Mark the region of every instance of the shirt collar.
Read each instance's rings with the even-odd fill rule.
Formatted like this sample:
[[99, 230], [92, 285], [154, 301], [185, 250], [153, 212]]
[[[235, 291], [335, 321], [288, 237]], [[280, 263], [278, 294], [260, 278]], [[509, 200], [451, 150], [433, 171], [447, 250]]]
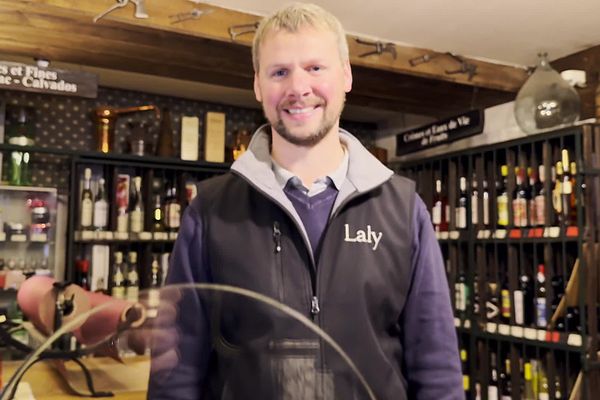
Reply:
[[[318, 178], [313, 182], [316, 184], [323, 184], [327, 181], [326, 185], [332, 183], [339, 192], [347, 176], [349, 161], [348, 151], [345, 146], [342, 146], [344, 153], [342, 161], [336, 170], [323, 177]], [[278, 184], [282, 190], [287, 185], [288, 181], [292, 180], [292, 184], [305, 192], [309, 191], [302, 183], [299, 177], [298, 177], [291, 172], [280, 165], [272, 158], [272, 168]]]

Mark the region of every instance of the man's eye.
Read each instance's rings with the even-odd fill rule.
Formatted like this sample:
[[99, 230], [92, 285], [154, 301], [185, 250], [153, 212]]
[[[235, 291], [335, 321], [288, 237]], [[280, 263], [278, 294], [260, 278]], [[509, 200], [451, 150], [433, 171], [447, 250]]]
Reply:
[[321, 66], [313, 66], [310, 69], [312, 70], [310, 71], [317, 72], [319, 71], [323, 69], [322, 68]]
[[286, 70], [277, 70], [272, 73], [273, 78], [274, 77], [281, 77], [286, 76], [287, 72]]

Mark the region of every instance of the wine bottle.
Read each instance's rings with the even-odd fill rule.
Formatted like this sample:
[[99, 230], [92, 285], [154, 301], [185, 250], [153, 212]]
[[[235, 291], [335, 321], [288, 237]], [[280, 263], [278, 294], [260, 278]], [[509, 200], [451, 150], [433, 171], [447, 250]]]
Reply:
[[498, 385], [499, 387], [498, 381], [497, 360], [496, 353], [491, 351], [490, 356], [490, 376], [488, 384], [488, 400], [498, 400]]
[[547, 324], [547, 302], [546, 298], [545, 277], [545, 269], [544, 264], [539, 264], [536, 276], [536, 286], [537, 286], [535, 299], [536, 317], [536, 326], [540, 328], [546, 328]]
[[489, 227], [490, 223], [489, 202], [489, 195], [488, 184], [486, 180], [483, 180], [483, 194], [482, 192], [483, 200], [483, 224], [486, 228]]
[[85, 168], [84, 173], [84, 182], [83, 189], [81, 194], [80, 211], [80, 226], [82, 230], [89, 230], [92, 228], [93, 216], [93, 195], [91, 189], [91, 168]]
[[178, 231], [180, 225], [181, 211], [181, 207], [178, 201], [176, 185], [174, 183], [167, 191], [167, 195], [165, 199], [165, 217], [164, 222], [166, 227], [168, 231], [173, 232]]
[[446, 199], [443, 194], [442, 181], [438, 178], [435, 183], [435, 189], [434, 200], [432, 210], [432, 221], [434, 228], [436, 232], [443, 232], [448, 230], [448, 226], [446, 212], [446, 207], [447, 203]]
[[518, 282], [518, 290], [515, 290], [513, 296], [514, 300], [515, 320], [515, 324], [528, 327], [533, 323], [533, 313], [534, 299], [532, 287], [532, 280], [527, 271], [524, 265], [520, 265], [520, 272]]
[[562, 155], [562, 168], [563, 166], [562, 180], [561, 189], [562, 187], [561, 205], [562, 215], [562, 219], [565, 225], [570, 225], [571, 221], [570, 219], [571, 197], [573, 190], [570, 172], [569, 154], [567, 149], [563, 149], [561, 153]]
[[544, 226], [546, 221], [546, 190], [544, 182], [545, 182], [545, 168], [543, 164], [538, 167], [538, 179], [536, 183], [534, 202], [535, 204], [535, 226]]
[[505, 361], [504, 369], [501, 373], [500, 379], [501, 387], [501, 400], [512, 400], [512, 387], [510, 362], [510, 358], [506, 358]]
[[558, 161], [555, 168], [554, 187], [552, 193], [552, 199], [554, 219], [558, 221], [559, 224], [561, 224], [563, 219], [563, 212], [562, 207], [563, 203], [562, 196], [563, 191], [562, 186], [562, 175], [563, 171], [562, 162]]
[[134, 251], [130, 251], [128, 254], [128, 267], [125, 292], [125, 297], [128, 301], [137, 302], [139, 295], [139, 278], [137, 260], [137, 253]]
[[144, 225], [144, 209], [141, 188], [142, 177], [137, 176], [132, 179], [134, 184], [133, 187], [132, 196], [130, 200], [130, 231], [134, 233], [138, 233], [143, 231]]
[[467, 308], [468, 298], [468, 287], [466, 281], [466, 276], [464, 270], [459, 269], [456, 280], [455, 287], [455, 308], [458, 315], [461, 319], [464, 319]]
[[501, 321], [506, 324], [511, 324], [511, 308], [512, 310], [511, 301], [511, 295], [509, 287], [508, 271], [504, 275], [504, 279], [502, 285], [500, 293], [501, 297]]
[[535, 398], [533, 384], [533, 376], [531, 363], [525, 361], [524, 368], [524, 387], [522, 399], [525, 400], [536, 400]]
[[175, 157], [175, 152], [173, 144], [173, 133], [170, 110], [167, 108], [163, 108], [161, 112], [161, 117], [159, 131], [158, 142], [157, 146], [156, 155], [162, 157]]
[[112, 284], [111, 295], [118, 299], [125, 299], [125, 274], [123, 260], [123, 253], [119, 251], [114, 253], [114, 260], [112, 276]]
[[497, 196], [497, 223], [498, 227], [503, 228], [507, 227], [509, 223], [508, 204], [507, 180], [508, 172], [508, 165], [501, 165], [501, 180], [498, 181]]
[[153, 228], [153, 232], [160, 232], [164, 231], [163, 211], [161, 198], [160, 194], [154, 194], [154, 202], [152, 218]]
[[479, 194], [477, 176], [473, 173], [471, 188], [471, 202], [470, 200], [471, 207], [471, 222], [472, 226], [476, 227], [479, 222]]
[[513, 225], [518, 228], [522, 228], [527, 226], [527, 201], [526, 192], [524, 184], [524, 175], [525, 169], [518, 167], [515, 168], [516, 183], [516, 187], [513, 193], [512, 207], [513, 211]]
[[457, 206], [455, 211], [456, 217], [456, 229], [467, 229], [467, 198], [466, 177], [460, 177], [459, 182], [459, 196]]
[[101, 177], [98, 182], [98, 189], [95, 200], [94, 204], [93, 213], [93, 225], [95, 230], [99, 231], [103, 231], [107, 229], [108, 225], [108, 202], [106, 193], [105, 188], [105, 180]]

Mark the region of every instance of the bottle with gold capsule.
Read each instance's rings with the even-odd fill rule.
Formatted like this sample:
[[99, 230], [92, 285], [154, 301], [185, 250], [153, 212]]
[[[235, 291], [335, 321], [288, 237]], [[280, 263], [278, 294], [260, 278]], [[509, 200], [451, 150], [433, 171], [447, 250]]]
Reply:
[[497, 196], [497, 223], [498, 227], [503, 228], [507, 227], [509, 223], [509, 217], [508, 208], [509, 202], [507, 188], [508, 165], [501, 165], [501, 180], [498, 181]]

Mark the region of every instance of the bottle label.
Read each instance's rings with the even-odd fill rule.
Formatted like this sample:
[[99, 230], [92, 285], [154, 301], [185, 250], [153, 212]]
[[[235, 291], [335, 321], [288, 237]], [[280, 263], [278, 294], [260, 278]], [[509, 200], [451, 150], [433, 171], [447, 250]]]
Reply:
[[128, 232], [128, 216], [125, 212], [125, 214], [119, 214], [117, 217], [117, 231], [120, 232]]
[[108, 213], [108, 205], [106, 201], [101, 200], [96, 202], [94, 206], [93, 219], [93, 224], [95, 228], [100, 229], [104, 229], [107, 227]]
[[509, 222], [508, 211], [508, 199], [506, 195], [500, 195], [497, 199], [498, 217], [498, 221], [497, 221], [499, 226], [507, 226]]
[[510, 318], [511, 306], [510, 293], [508, 289], [502, 289], [501, 292], [501, 313], [504, 318]]
[[538, 393], [538, 400], [549, 400], [550, 398], [548, 393]]
[[544, 328], [547, 326], [547, 322], [546, 311], [547, 310], [546, 303], [546, 298], [542, 297], [537, 297], [535, 301], [536, 307], [536, 322], [538, 327]]
[[167, 205], [166, 215], [166, 219], [169, 227], [172, 228], [179, 228], [180, 224], [180, 212], [181, 208], [179, 204], [177, 203], [171, 203]]
[[488, 387], [488, 400], [498, 400], [498, 387], [496, 386], [491, 385], [489, 386]]
[[81, 226], [84, 227], [89, 227], [92, 225], [93, 205], [92, 200], [88, 198], [84, 198], [86, 199], [82, 199], [81, 206]]
[[137, 302], [139, 297], [139, 290], [138, 286], [127, 286], [126, 288], [126, 292], [125, 296], [126, 300], [134, 302]]
[[564, 180], [562, 184], [562, 193], [565, 194], [571, 194], [572, 190], [572, 185], [570, 180]]
[[545, 225], [545, 196], [541, 195], [539, 195], [535, 197], [535, 215], [536, 225], [540, 226]]
[[435, 225], [440, 225], [442, 221], [442, 205], [440, 201], [437, 201], [434, 206], [432, 210], [432, 223]]
[[124, 299], [125, 297], [125, 288], [121, 286], [119, 287], [113, 287], [112, 290], [111, 295], [112, 293], [112, 297], [119, 299]]
[[470, 388], [470, 383], [469, 376], [467, 375], [463, 375], [463, 387], [464, 391], [468, 391]]
[[515, 290], [513, 294], [514, 301], [515, 319], [515, 323], [518, 325], [523, 325], [524, 323], [524, 313], [523, 296], [523, 292], [520, 290]]
[[484, 196], [483, 201], [483, 222], [484, 226], [489, 226], [489, 200], [487, 196]]
[[479, 224], [478, 223], [478, 195], [472, 195], [471, 198], [471, 221], [473, 225]]
[[462, 206], [461, 207], [457, 207], [456, 212], [456, 228], [461, 229], [465, 229], [467, 226], [467, 212], [466, 207]]
[[463, 283], [456, 283], [455, 286], [455, 306], [456, 310], [461, 311], [465, 311], [466, 309], [466, 285]]
[[513, 223], [515, 227], [527, 227], [527, 204], [526, 199], [516, 199], [512, 201], [513, 209]]
[[143, 228], [143, 213], [139, 210], [132, 210], [130, 214], [130, 228], [131, 232], [133, 232], [137, 233], [142, 232]]

